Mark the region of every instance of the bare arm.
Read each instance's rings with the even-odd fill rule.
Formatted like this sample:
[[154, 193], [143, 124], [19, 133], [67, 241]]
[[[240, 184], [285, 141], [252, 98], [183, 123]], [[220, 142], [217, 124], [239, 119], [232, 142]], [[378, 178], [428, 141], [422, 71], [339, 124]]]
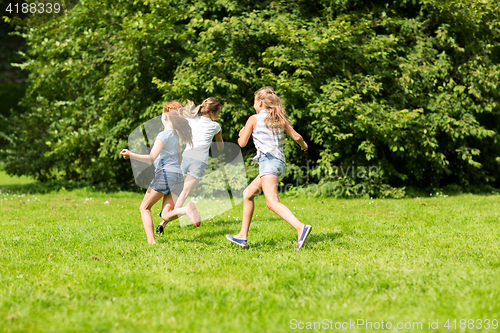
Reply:
[[303, 140], [302, 136], [294, 130], [288, 122], [287, 121], [285, 128], [286, 133], [296, 142], [300, 145], [302, 150], [307, 151], [308, 147], [307, 143]]
[[221, 151], [224, 149], [224, 142], [222, 136], [222, 130], [221, 130], [215, 135], [216, 145], [217, 143], [217, 148], [220, 152]]
[[244, 127], [240, 130], [239, 135], [238, 143], [241, 147], [245, 147], [247, 144], [249, 139], [252, 134], [253, 130], [254, 130], [256, 125], [256, 121], [255, 117], [251, 116], [247, 121]]
[[129, 159], [130, 158], [146, 163], [153, 163], [154, 161], [158, 156], [162, 149], [164, 145], [163, 141], [159, 140], [156, 140], [154, 145], [152, 149], [151, 150], [149, 155], [132, 153], [127, 149], [123, 149], [120, 153], [125, 159]]

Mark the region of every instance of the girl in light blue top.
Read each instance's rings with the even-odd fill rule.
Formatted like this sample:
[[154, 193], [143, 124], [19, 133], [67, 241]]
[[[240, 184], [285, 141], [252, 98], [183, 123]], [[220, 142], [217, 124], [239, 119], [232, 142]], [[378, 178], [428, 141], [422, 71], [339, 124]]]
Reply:
[[297, 251], [301, 248], [312, 229], [311, 225], [306, 225], [300, 222], [288, 208], [279, 201], [278, 193], [279, 177], [283, 176], [285, 168], [285, 159], [283, 151], [284, 131], [306, 151], [308, 146], [301, 136], [291, 126], [288, 120], [284, 109], [279, 98], [271, 87], [264, 87], [255, 92], [254, 107], [256, 114], [250, 117], [245, 126], [239, 133], [238, 145], [245, 147], [251, 135], [258, 153], [254, 158], [259, 164], [259, 176], [243, 191], [243, 216], [241, 230], [236, 236], [226, 235], [227, 239], [241, 246], [246, 246], [248, 232], [254, 209], [254, 197], [263, 191], [268, 207], [296, 229], [298, 236]]
[[[155, 168], [155, 176], [148, 188], [140, 207], [141, 216], [146, 234], [148, 242], [152, 244], [156, 244], [154, 233], [154, 227], [151, 212], [153, 205], [164, 197], [162, 211], [169, 211], [173, 210], [176, 201], [183, 188], [184, 181], [182, 172], [179, 165], [179, 157], [182, 151], [179, 142], [179, 137], [182, 142], [192, 145], [192, 136], [191, 129], [186, 119], [180, 116], [177, 110], [183, 106], [175, 100], [164, 105], [162, 117], [162, 122], [164, 126], [164, 130], [157, 135], [156, 139], [149, 155], [142, 155], [130, 152], [128, 149], [124, 149], [119, 153], [126, 159], [131, 158], [142, 162], [153, 163]], [[187, 214], [193, 223], [196, 224], [201, 220], [194, 203], [190, 203], [178, 213], [182, 215]]]

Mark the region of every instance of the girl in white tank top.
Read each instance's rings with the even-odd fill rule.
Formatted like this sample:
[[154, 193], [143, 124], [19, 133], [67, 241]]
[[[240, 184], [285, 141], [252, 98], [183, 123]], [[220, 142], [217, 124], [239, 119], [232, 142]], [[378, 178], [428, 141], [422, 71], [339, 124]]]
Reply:
[[254, 144], [257, 150], [257, 155], [253, 159], [258, 162], [260, 157], [262, 153], [269, 153], [281, 161], [285, 162], [285, 157], [283, 152], [284, 136], [284, 129], [277, 127], [273, 129], [269, 129], [265, 124], [265, 120], [269, 115], [265, 109], [263, 109], [258, 113], [252, 116], [256, 118], [256, 124], [252, 134]]
[[252, 134], [257, 153], [253, 160], [259, 161], [259, 174], [245, 190], [243, 194], [243, 215], [241, 231], [236, 235], [225, 235], [228, 240], [243, 247], [247, 245], [248, 232], [254, 209], [254, 197], [263, 191], [269, 208], [296, 229], [298, 236], [297, 251], [301, 248], [308, 236], [312, 228], [312, 226], [301, 223], [289, 209], [279, 201], [278, 192], [279, 178], [283, 175], [285, 168], [285, 159], [283, 151], [284, 131], [306, 151], [308, 146], [301, 136], [290, 126], [279, 98], [271, 87], [265, 87], [260, 89], [255, 93], [254, 106], [257, 115], [250, 116], [245, 126], [239, 133], [238, 145], [245, 147]]

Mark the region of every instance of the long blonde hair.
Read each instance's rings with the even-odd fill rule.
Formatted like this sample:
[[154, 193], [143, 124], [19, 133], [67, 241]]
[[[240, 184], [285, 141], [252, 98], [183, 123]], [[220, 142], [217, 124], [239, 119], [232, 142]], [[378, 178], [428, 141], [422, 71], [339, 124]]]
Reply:
[[192, 118], [196, 116], [203, 116], [212, 114], [216, 114], [220, 112], [222, 107], [220, 102], [216, 98], [210, 97], [203, 101], [201, 105], [195, 106], [193, 102], [189, 100], [188, 101], [187, 105], [180, 110], [182, 117]]
[[265, 125], [269, 128], [273, 128], [284, 129], [288, 121], [286, 112], [281, 103], [280, 99], [277, 95], [272, 87], [268, 86], [261, 88], [255, 92], [255, 99], [261, 100], [263, 101], [263, 105], [266, 110], [268, 114], [264, 121]]
[[176, 101], [170, 101], [172, 102], [165, 103], [163, 109], [163, 114], [168, 113], [169, 119], [171, 121], [174, 128], [182, 143], [188, 144], [193, 147], [192, 138], [192, 133], [191, 128], [187, 120], [183, 117], [181, 115], [179, 111], [182, 107], [182, 104]]

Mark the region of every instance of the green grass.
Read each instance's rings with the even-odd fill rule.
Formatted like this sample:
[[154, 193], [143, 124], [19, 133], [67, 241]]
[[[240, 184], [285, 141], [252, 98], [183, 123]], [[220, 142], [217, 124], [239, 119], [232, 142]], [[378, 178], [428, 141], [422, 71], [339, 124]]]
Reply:
[[462, 196], [395, 200], [281, 198], [302, 221], [312, 224], [315, 228], [301, 252], [295, 252], [296, 235], [293, 229], [266, 208], [262, 197], [257, 197], [255, 216], [249, 237], [249, 248], [243, 249], [225, 240], [224, 234], [238, 232], [241, 219], [241, 205], [202, 224], [200, 228], [170, 224], [156, 247], [147, 244], [138, 209], [143, 195], [132, 193], [95, 193], [77, 190], [40, 195], [0, 195], [0, 331], [7, 332], [160, 332], [269, 332], [312, 331], [290, 329], [292, 319], [303, 322], [319, 322], [326, 319], [338, 322], [361, 319], [373, 322], [422, 322], [423, 331], [428, 331], [429, 319], [439, 319], [440, 332], [456, 331], [443, 328], [446, 319], [500, 319], [500, 211], [500, 196]]

